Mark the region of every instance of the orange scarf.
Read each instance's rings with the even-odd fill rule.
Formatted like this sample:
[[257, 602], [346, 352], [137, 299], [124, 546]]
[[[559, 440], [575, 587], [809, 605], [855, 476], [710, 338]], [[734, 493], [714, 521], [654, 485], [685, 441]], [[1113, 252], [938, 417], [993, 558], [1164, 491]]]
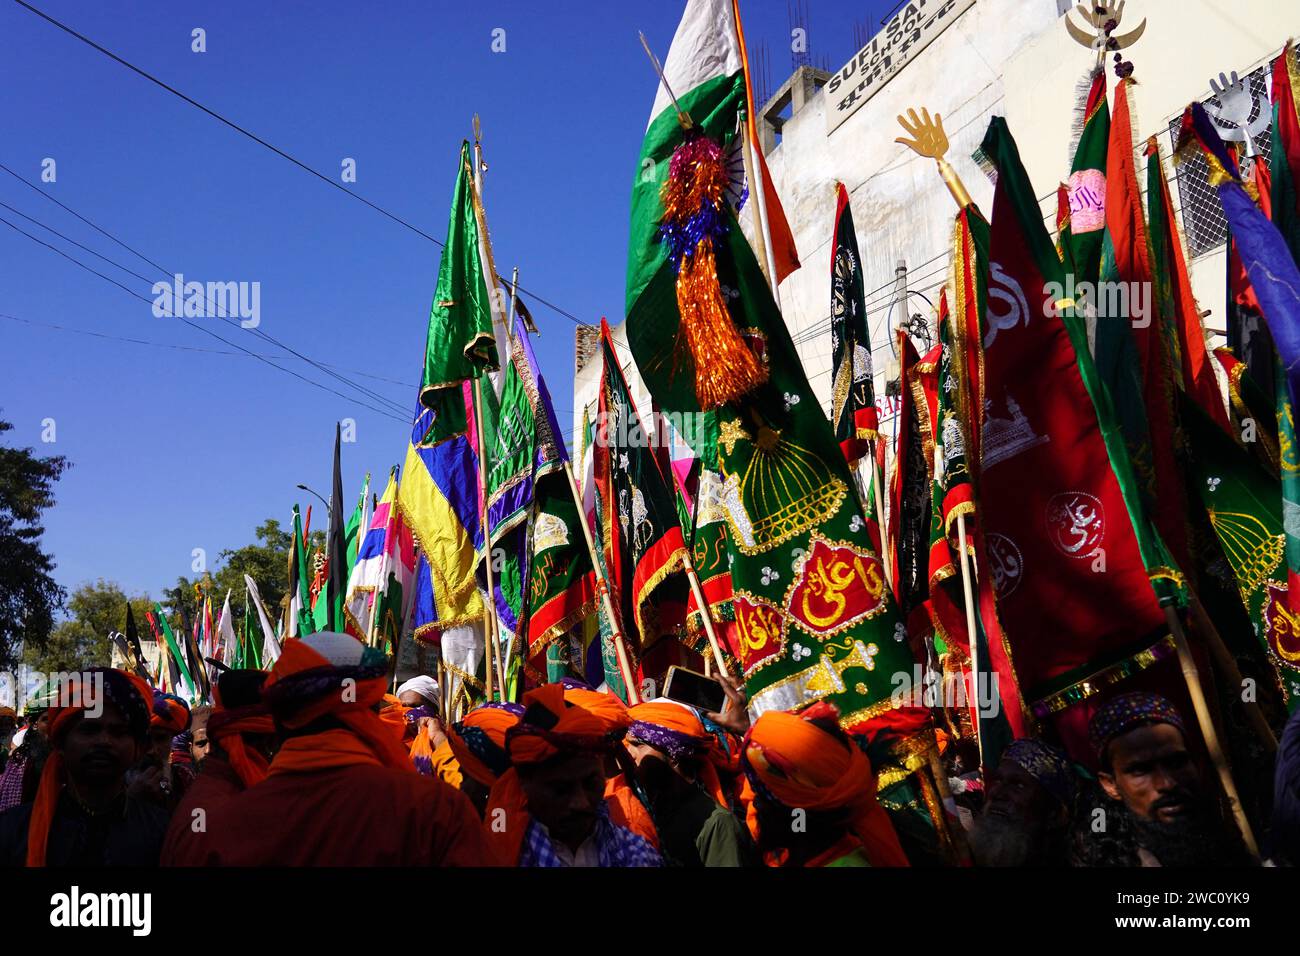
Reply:
[[222, 708], [219, 702], [209, 719], [208, 728], [209, 735], [225, 752], [231, 766], [246, 788], [254, 785], [267, 777], [269, 761], [261, 752], [247, 745], [242, 734], [270, 735], [274, 733], [274, 724], [270, 715], [262, 705], [230, 709]]
[[279, 750], [270, 764], [269, 775], [274, 776], [282, 774], [303, 773], [364, 764], [380, 765], [380, 760], [369, 745], [350, 730], [340, 728], [309, 735], [289, 738]]
[[[848, 809], [851, 815], [850, 830], [860, 839], [872, 866], [909, 866], [887, 813], [876, 800], [876, 778], [867, 756], [850, 741], [839, 739], [811, 722], [810, 718], [837, 715], [833, 708], [818, 704], [799, 715], [775, 711], [764, 712], [753, 724], [743, 743], [744, 761], [772, 796], [783, 805], [814, 811]], [[751, 801], [747, 816], [751, 831], [758, 837], [757, 812]]]

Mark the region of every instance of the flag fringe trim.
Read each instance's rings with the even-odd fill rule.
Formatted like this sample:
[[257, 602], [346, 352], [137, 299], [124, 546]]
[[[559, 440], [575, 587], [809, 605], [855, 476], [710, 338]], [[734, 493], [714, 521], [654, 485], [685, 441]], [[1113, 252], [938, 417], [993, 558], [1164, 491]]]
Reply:
[[1045, 719], [1097, 694], [1133, 675], [1149, 668], [1157, 663], [1174, 655], [1176, 650], [1173, 636], [1166, 634], [1151, 645], [1123, 660], [1094, 672], [1062, 689], [1033, 703], [1030, 708], [1036, 717]]

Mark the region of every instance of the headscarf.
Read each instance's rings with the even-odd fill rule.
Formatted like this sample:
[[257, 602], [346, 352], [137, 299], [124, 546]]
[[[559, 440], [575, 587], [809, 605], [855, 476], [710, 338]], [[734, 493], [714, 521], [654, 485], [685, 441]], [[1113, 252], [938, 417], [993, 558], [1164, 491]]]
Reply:
[[1067, 807], [1073, 806], [1077, 779], [1070, 761], [1060, 750], [1040, 741], [1030, 738], [1022, 738], [1014, 741], [1003, 750], [1002, 759], [1011, 761], [1031, 776], [1054, 798]]
[[167, 730], [174, 736], [184, 734], [190, 725], [190, 707], [184, 700], [175, 695], [155, 691], [152, 700], [152, 711], [150, 723], [150, 730], [162, 728]]
[[[535, 766], [562, 754], [580, 754], [603, 755], [610, 752], [623, 733], [621, 729], [609, 729], [609, 715], [599, 715], [566, 700], [566, 691], [561, 684], [548, 684], [529, 692], [524, 699], [525, 709], [535, 705], [545, 708], [555, 718], [552, 727], [545, 728], [520, 721], [505, 732], [505, 749], [512, 766], [496, 780], [490, 791], [485, 818], [487, 838], [503, 865], [516, 866], [530, 821], [525, 794], [516, 769], [522, 765]], [[499, 826], [499, 810], [505, 813], [504, 827]]]
[[523, 706], [514, 702], [502, 703], [493, 702], [482, 705], [470, 711], [461, 721], [453, 723], [447, 730], [448, 742], [462, 771], [484, 786], [491, 788], [510, 767], [510, 759], [505, 746], [507, 732], [519, 723], [525, 711]]
[[558, 684], [563, 690], [563, 699], [569, 705], [580, 708], [601, 720], [605, 732], [615, 732], [624, 731], [631, 725], [632, 719], [624, 702], [611, 693], [604, 693], [580, 686], [575, 682]]
[[[753, 723], [742, 744], [741, 764], [747, 779], [755, 791], [781, 807], [820, 811], [846, 810], [850, 814], [849, 829], [858, 837], [872, 866], [909, 866], [889, 818], [876, 799], [876, 777], [868, 758], [847, 736], [833, 734], [813, 721], [838, 721], [838, 712], [832, 704], [816, 703], [799, 714], [777, 711], [766, 711]], [[749, 811], [751, 831], [757, 835], [757, 814], [752, 804]]]
[[441, 708], [442, 698], [441, 688], [436, 680], [426, 675], [419, 675], [408, 680], [401, 684], [397, 689], [396, 695], [400, 698], [405, 692], [415, 692], [430, 704], [437, 708]]
[[627, 710], [633, 722], [627, 732], [628, 739], [635, 739], [661, 750], [675, 761], [698, 757], [700, 782], [708, 793], [722, 806], [727, 806], [728, 802], [711, 757], [715, 749], [716, 739], [714, 734], [708, 730], [697, 711], [688, 705], [666, 698], [659, 698], [633, 706]]
[[387, 680], [387, 657], [381, 651], [366, 646], [349, 635], [333, 632], [319, 632], [286, 642], [262, 691], [277, 726], [296, 731], [328, 715], [347, 727], [288, 739], [271, 762], [270, 773], [299, 772], [365, 763], [377, 763], [396, 769], [413, 770], [400, 735], [371, 709], [384, 697]]
[[[262, 701], [234, 706], [226, 705], [247, 698], [241, 691], [253, 689], [252, 683], [259, 689], [269, 676], [265, 672], [252, 670], [223, 672], [213, 691], [215, 704], [208, 721], [208, 735], [222, 748], [232, 768], [246, 787], [250, 787], [266, 778], [270, 761], [258, 750], [247, 745], [243, 734], [269, 735], [274, 733], [274, 723], [267, 705]], [[235, 680], [249, 680], [249, 688], [238, 687]], [[232, 674], [247, 675], [247, 677], [231, 678]]]
[[124, 713], [133, 738], [142, 744], [147, 738], [151, 716], [152, 690], [142, 678], [122, 670], [105, 668], [94, 668], [72, 675], [72, 680], [61, 686], [50, 709], [49, 738], [51, 752], [44, 765], [30, 818], [26, 862], [27, 867], [42, 867], [46, 865], [49, 833], [63, 785], [62, 743], [69, 730], [86, 710], [100, 705], [99, 690]]
[[1146, 692], [1131, 692], [1114, 698], [1100, 707], [1089, 723], [1089, 738], [1098, 758], [1102, 759], [1107, 747], [1112, 740], [1140, 726], [1163, 723], [1171, 725], [1186, 733], [1181, 715], [1169, 700], [1157, 694]]

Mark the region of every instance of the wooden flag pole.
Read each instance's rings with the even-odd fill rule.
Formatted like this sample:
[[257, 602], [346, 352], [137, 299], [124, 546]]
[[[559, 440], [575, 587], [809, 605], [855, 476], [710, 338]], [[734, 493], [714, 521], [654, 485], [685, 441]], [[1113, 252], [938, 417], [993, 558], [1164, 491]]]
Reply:
[[691, 552], [687, 548], [684, 559], [684, 565], [692, 593], [700, 610], [702, 623], [712, 650], [712, 656], [719, 673], [728, 674], [712, 617], [711, 610], [705, 599], [701, 583], [694, 565]]
[[1259, 850], [1236, 788], [1215, 728], [1181, 620], [1171, 600], [1165, 599], [1162, 603], [1168, 625], [1174, 640], [1184, 680], [1190, 695], [1200, 730], [1237, 824], [1248, 850], [1255, 858], [1259, 859]]
[[482, 376], [474, 378], [474, 407], [478, 461], [477, 476], [477, 488], [479, 496], [479, 511], [481, 528], [484, 539], [484, 562], [487, 592], [484, 602], [485, 680], [485, 700], [494, 701], [494, 684], [493, 675], [496, 640], [496, 613], [492, 561], [492, 553], [488, 521], [484, 467], [486, 459], [484, 441], [482, 407]]
[[[1189, 605], [1197, 629], [1205, 640], [1216, 664], [1232, 684], [1238, 688], [1244, 688], [1245, 682], [1234, 658], [1227, 648], [1219, 632], [1209, 617], [1195, 592], [1189, 588]], [[1246, 702], [1245, 712], [1253, 727], [1270, 754], [1276, 754], [1278, 741], [1262, 712], [1256, 699]]]
[[973, 576], [967, 547], [966, 514], [957, 515], [958, 541], [964, 602], [974, 688], [975, 704], [975, 714], [973, 725], [980, 761], [981, 773], [985, 763], [980, 728], [979, 655], [972, 582]]
[[579, 521], [597, 580], [597, 588], [610, 623], [618, 663], [627, 689], [629, 707], [641, 703], [639, 691], [635, 684], [623, 633], [610, 596], [608, 587], [587, 520], [586, 514], [570, 462], [565, 460], [564, 469], [578, 513]]

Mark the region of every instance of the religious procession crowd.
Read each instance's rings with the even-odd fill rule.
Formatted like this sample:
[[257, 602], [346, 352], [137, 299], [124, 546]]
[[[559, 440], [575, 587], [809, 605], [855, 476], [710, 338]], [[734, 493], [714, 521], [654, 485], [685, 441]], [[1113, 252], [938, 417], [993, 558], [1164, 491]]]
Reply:
[[[1300, 65], [1291, 42], [1271, 61], [1271, 162], [1231, 136], [1196, 102], [1182, 116], [1176, 152], [1216, 192], [1229, 226], [1229, 349], [1209, 350], [1157, 139], [1147, 141], [1146, 194], [1139, 188], [1130, 99], [1133, 69], [1114, 34], [1122, 5], [1094, 10], [1096, 62], [1081, 87], [1077, 143], [1051, 235], [1005, 118], [991, 118], [976, 160], [996, 175], [986, 217], [949, 161], [941, 116], [909, 110], [899, 143], [929, 162], [956, 203], [949, 272], [929, 339], [897, 329], [899, 410], [892, 436], [882, 429], [875, 402], [862, 268], [848, 190], [838, 184], [831, 244], [832, 405], [829, 416], [814, 395], [774, 293], [800, 262], [757, 138], [737, 4], [728, 0], [689, 0], [660, 80], [633, 187], [625, 345], [601, 322], [597, 406], [571, 463], [529, 340], [530, 322], [512, 281], [507, 300], [490, 255], [478, 152], [462, 144], [407, 457], [369, 516], [366, 494], [345, 521], [337, 430], [328, 540], [312, 583], [296, 508], [282, 621], [274, 627], [250, 577], [243, 635], [204, 612], [182, 650], [159, 606], [148, 620], [164, 662], [147, 667], [128, 611], [122, 669], [87, 670], [22, 719], [0, 781], [0, 861], [15, 866], [455, 865], [460, 866], [1236, 866], [1300, 864], [1300, 535], [1287, 516], [1300, 506], [1293, 410], [1300, 384]], [[1105, 281], [1147, 285], [1150, 311], [1110, 315], [1064, 291]], [[682, 428], [649, 444], [619, 352], [629, 353], [654, 405]], [[412, 647], [436, 648], [436, 667], [407, 665]], [[665, 674], [687, 672], [695, 691], [675, 693]]]
[[[0, 863], [10, 866], [596, 866], [600, 867], [1010, 865], [1250, 865], [1251, 856], [1219, 806], [1188, 745], [1184, 718], [1168, 700], [1147, 692], [1119, 695], [1098, 711], [1089, 728], [1101, 770], [1087, 779], [1058, 748], [1029, 738], [1012, 742], [990, 773], [961, 772], [963, 756], [946, 754], [950, 789], [943, 813], [968, 821], [943, 835], [920, 825], [912, 808], [881, 798], [867, 747], [841, 730], [834, 706], [818, 703], [797, 714], [772, 710], [750, 722], [742, 692], [726, 681], [727, 706], [712, 714], [666, 698], [633, 705], [570, 680], [529, 690], [522, 703], [486, 703], [444, 724], [440, 685], [430, 676], [415, 677], [390, 694], [387, 657], [347, 635], [322, 632], [288, 642], [271, 671], [230, 670], [220, 674], [212, 706], [193, 708], [121, 669], [92, 669], [65, 692], [79, 703], [30, 710], [18, 732], [12, 708], [0, 712], [7, 759], [0, 780]], [[1292, 718], [1283, 741], [1270, 857], [1278, 863], [1300, 863], [1300, 721]]]

